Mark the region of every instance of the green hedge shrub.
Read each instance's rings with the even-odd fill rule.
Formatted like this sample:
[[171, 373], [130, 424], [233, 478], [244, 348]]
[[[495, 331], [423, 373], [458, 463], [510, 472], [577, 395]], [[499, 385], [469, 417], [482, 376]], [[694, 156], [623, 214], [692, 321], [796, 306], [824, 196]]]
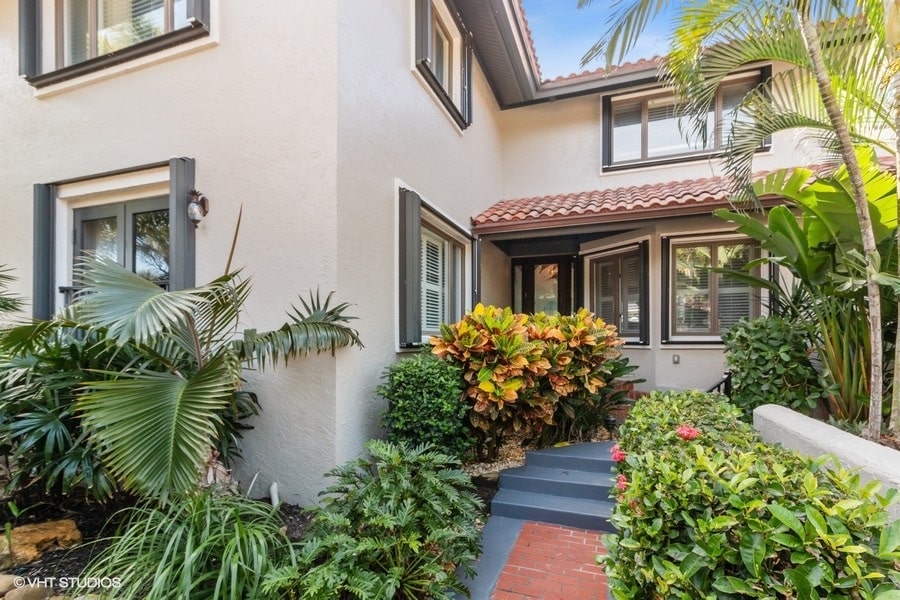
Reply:
[[554, 424], [559, 413], [573, 420], [579, 407], [592, 405], [599, 401], [598, 393], [614, 378], [606, 362], [620, 355], [618, 347], [623, 342], [617, 337], [615, 328], [583, 308], [573, 315], [516, 314], [509, 308], [503, 309], [479, 304], [458, 323], [441, 325], [441, 336], [431, 337], [432, 352], [461, 366], [466, 384], [466, 393], [473, 406], [471, 417], [478, 439], [478, 452], [482, 457], [494, 458], [505, 436], [515, 433], [528, 442], [540, 436], [545, 426]]
[[785, 406], [808, 414], [811, 409], [815, 409], [826, 396], [823, 385], [808, 358], [809, 342], [806, 331], [796, 324], [776, 316], [766, 316], [750, 320], [743, 319], [721, 336], [725, 345], [726, 360], [731, 369], [733, 386], [732, 401], [744, 410], [745, 418], [749, 420], [755, 407], [769, 403]]
[[399, 600], [452, 599], [455, 592], [468, 594], [455, 570], [459, 567], [470, 576], [474, 574], [473, 565], [480, 552], [480, 533], [476, 525], [481, 512], [481, 501], [474, 495], [470, 477], [457, 468], [460, 462], [427, 446], [415, 447], [375, 440], [367, 445], [373, 460], [358, 459], [328, 473], [336, 482], [324, 492], [323, 506], [316, 511], [310, 532], [299, 548], [297, 564], [276, 570], [269, 574], [264, 588], [269, 594], [283, 593], [292, 598], [331, 600], [395, 598]]
[[611, 520], [618, 532], [603, 539], [610, 554], [604, 559], [614, 599], [711, 598], [853, 598], [889, 600], [900, 586], [900, 521], [888, 526], [886, 508], [894, 498], [895, 492], [879, 497], [876, 484], [862, 485], [858, 476], [821, 460], [810, 460], [782, 448], [763, 444], [749, 425], [739, 420], [740, 412], [721, 396], [697, 392], [656, 393], [639, 401], [622, 427], [619, 448], [617, 503]]
[[465, 400], [462, 372], [458, 365], [440, 359], [429, 353], [423, 353], [399, 361], [386, 369], [383, 376], [385, 383], [377, 387], [377, 393], [388, 401], [388, 407], [381, 424], [388, 430], [388, 440], [395, 443], [406, 443], [410, 445], [431, 444], [441, 451], [454, 456], [463, 457], [470, 451], [475, 442], [468, 419], [470, 406]]

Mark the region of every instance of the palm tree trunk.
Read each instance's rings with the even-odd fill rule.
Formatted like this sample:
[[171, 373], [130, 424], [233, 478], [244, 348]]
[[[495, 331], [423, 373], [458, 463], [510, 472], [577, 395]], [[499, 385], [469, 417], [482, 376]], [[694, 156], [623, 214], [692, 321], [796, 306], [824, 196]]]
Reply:
[[[896, 62], [900, 57], [898, 50], [900, 46], [900, 0], [884, 0], [885, 38], [891, 59]], [[893, 367], [891, 412], [889, 428], [894, 434], [900, 433], [900, 323], [898, 323], [895, 340], [894, 363]], [[895, 177], [900, 177], [900, 73], [894, 73], [891, 83], [894, 94], [894, 128], [896, 149], [895, 158]], [[900, 227], [897, 231], [897, 251], [900, 252]], [[897, 309], [898, 321], [900, 321], [900, 301], [898, 301]], [[900, 261], [898, 261], [898, 275], [900, 275]]]
[[868, 317], [871, 341], [870, 380], [870, 398], [868, 422], [864, 435], [867, 439], [876, 440], [880, 437], [883, 384], [882, 362], [883, 358], [883, 347], [880, 287], [874, 279], [877, 251], [863, 179], [848, 127], [838, 104], [823, 57], [821, 43], [815, 23], [810, 22], [807, 8], [798, 7], [795, 14], [810, 57], [814, 76], [827, 113], [839, 141], [842, 157], [847, 167], [851, 182], [856, 211], [859, 222], [866, 262], [866, 281], [868, 308]]

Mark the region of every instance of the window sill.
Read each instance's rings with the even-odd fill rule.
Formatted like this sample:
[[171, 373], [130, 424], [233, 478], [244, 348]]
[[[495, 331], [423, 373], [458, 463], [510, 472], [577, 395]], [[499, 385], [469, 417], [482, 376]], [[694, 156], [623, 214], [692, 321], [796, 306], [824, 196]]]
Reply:
[[35, 88], [34, 95], [38, 98], [44, 98], [88, 85], [218, 45], [218, 38], [212, 35], [207, 27], [198, 23], [192, 27], [161, 36], [111, 54], [39, 75], [23, 78]]
[[436, 98], [447, 114], [461, 131], [467, 129], [471, 124], [470, 120], [462, 113], [453, 100], [443, 87], [435, 75], [426, 61], [418, 61], [416, 64], [416, 70], [421, 77], [428, 88], [432, 91]]
[[[715, 152], [707, 152], [656, 158], [603, 165], [601, 169], [602, 173], [632, 170], [637, 169], [656, 166], [662, 166], [701, 161], [707, 161], [711, 159], [721, 158], [725, 154], [721, 151]], [[771, 143], [756, 150], [757, 154], [772, 151]]]

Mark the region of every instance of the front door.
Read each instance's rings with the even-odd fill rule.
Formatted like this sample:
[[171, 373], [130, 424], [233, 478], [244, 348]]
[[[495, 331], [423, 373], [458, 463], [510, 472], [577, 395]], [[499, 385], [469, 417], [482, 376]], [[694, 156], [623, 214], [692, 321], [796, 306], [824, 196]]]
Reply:
[[571, 256], [552, 256], [554, 257], [521, 258], [512, 260], [513, 280], [513, 308], [515, 312], [532, 313], [542, 312], [568, 314], [572, 314], [577, 281], [576, 262]]

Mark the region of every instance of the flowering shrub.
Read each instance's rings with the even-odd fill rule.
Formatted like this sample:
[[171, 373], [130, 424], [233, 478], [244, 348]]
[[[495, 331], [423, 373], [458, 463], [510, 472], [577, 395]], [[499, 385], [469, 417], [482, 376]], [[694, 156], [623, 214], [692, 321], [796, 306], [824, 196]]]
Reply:
[[[508, 308], [503, 309], [479, 304], [459, 322], [441, 327], [441, 336], [431, 337], [432, 353], [461, 365], [467, 388], [466, 393], [473, 406], [470, 418], [477, 430], [479, 454], [491, 458], [505, 435], [515, 432], [527, 440], [537, 438], [547, 425], [560, 427], [567, 419], [573, 424], [587, 408], [596, 407], [606, 386], [614, 377], [623, 373], [622, 363], [609, 363], [619, 357], [618, 346], [622, 343], [614, 329], [585, 309], [571, 316], [538, 314], [532, 316], [514, 313]], [[623, 371], [630, 372], [634, 367], [626, 367]], [[601, 420], [595, 419], [595, 428]]]
[[862, 485], [858, 476], [822, 459], [811, 460], [787, 450], [762, 443], [750, 426], [740, 420], [741, 412], [720, 396], [698, 392], [654, 393], [638, 402], [620, 429], [619, 451], [628, 456], [617, 464], [616, 505], [611, 520], [618, 533], [603, 538], [609, 553], [604, 560], [614, 599], [713, 598], [891, 598], [889, 592], [900, 588], [900, 521], [888, 526], [886, 508], [896, 494], [895, 490], [879, 497], [876, 484]]
[[682, 440], [690, 441], [696, 439], [700, 434], [699, 430], [689, 425], [681, 425], [676, 429], [676, 433]]
[[614, 444], [611, 450], [611, 458], [616, 462], [623, 462], [627, 458], [627, 454], [620, 448], [619, 444]]

